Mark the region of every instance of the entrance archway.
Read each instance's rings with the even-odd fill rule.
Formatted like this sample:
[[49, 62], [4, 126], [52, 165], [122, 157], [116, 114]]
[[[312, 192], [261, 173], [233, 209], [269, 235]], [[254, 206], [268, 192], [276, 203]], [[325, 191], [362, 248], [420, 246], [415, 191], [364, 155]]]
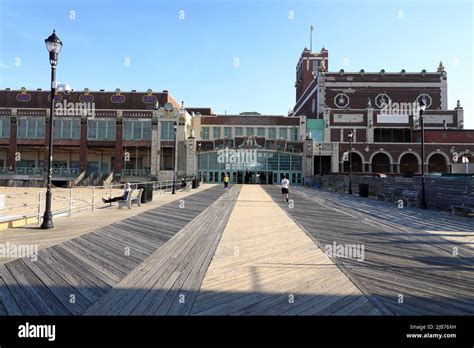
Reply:
[[[362, 172], [363, 170], [362, 159], [360, 155], [358, 153], [352, 152], [352, 172]], [[344, 162], [344, 172], [349, 172], [349, 167], [350, 165], [349, 160]]]
[[414, 154], [410, 153], [405, 153], [400, 159], [400, 173], [413, 174], [418, 172], [419, 170], [418, 166], [419, 164], [418, 159]]
[[448, 165], [446, 157], [440, 154], [434, 154], [429, 158], [428, 165], [428, 172], [431, 173], [431, 172], [444, 173], [448, 172]]
[[384, 153], [378, 153], [372, 157], [371, 165], [372, 171], [372, 172], [381, 173], [390, 173], [390, 159], [388, 155]]

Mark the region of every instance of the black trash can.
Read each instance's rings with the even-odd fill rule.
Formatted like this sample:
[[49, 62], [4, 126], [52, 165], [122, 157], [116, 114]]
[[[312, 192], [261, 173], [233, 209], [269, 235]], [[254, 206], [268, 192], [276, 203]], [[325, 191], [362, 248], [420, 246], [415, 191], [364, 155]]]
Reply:
[[192, 189], [196, 189], [197, 187], [197, 182], [195, 178], [193, 178], [192, 181]]
[[369, 185], [367, 184], [360, 183], [359, 186], [359, 196], [362, 197], [369, 197]]
[[143, 189], [143, 192], [141, 198], [141, 203], [147, 203], [152, 201], [153, 199], [153, 185], [152, 183], [148, 183], [146, 184], [141, 184], [137, 185], [137, 189]]

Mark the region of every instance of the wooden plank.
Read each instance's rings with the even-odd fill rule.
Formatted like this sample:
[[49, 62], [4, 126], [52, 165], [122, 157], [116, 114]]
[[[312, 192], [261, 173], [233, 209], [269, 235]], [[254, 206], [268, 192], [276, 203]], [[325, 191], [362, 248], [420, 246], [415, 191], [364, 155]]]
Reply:
[[[41, 280], [64, 306], [65, 306], [72, 315], [77, 315], [83, 312], [90, 304], [90, 303], [68, 283], [56, 273], [48, 266], [43, 265], [39, 266], [37, 262], [30, 262], [25, 264], [34, 274], [38, 276]], [[74, 303], [70, 303], [71, 295], [74, 295]]]
[[[208, 250], [209, 246], [208, 242], [214, 240], [204, 237], [209, 234], [220, 233], [213, 229], [221, 223], [216, 217], [221, 215], [221, 211], [228, 209], [234, 204], [238, 189], [230, 190], [219, 199], [202, 211], [197, 217], [153, 254], [141, 265], [133, 271], [105, 296], [87, 311], [86, 314], [155, 314], [159, 308], [166, 308], [173, 302], [177, 292], [181, 288], [183, 280], [187, 279], [198, 255], [199, 251]], [[176, 280], [180, 280], [178, 285]], [[122, 289], [130, 289], [125, 291]]]
[[22, 315], [22, 312], [20, 308], [17, 304], [14, 297], [13, 297], [8, 288], [7, 285], [3, 279], [3, 278], [0, 274], [0, 304], [2, 308], [2, 315]]
[[[474, 313], [474, 295], [470, 289], [474, 288], [473, 263], [474, 250], [464, 245], [455, 244], [430, 233], [424, 232], [423, 228], [436, 228], [437, 223], [442, 227], [445, 217], [438, 213], [405, 210], [400, 211], [394, 207], [389, 208], [386, 204], [375, 201], [357, 205], [362, 200], [355, 197], [343, 198], [339, 195], [304, 189], [304, 195], [297, 192], [291, 196], [297, 206], [305, 206], [307, 209], [286, 209], [289, 216], [293, 217], [321, 247], [334, 242], [338, 244], [359, 244], [365, 246], [365, 261], [358, 264], [355, 260], [338, 258], [334, 260], [365, 294], [379, 294], [370, 298], [385, 314], [385, 309], [400, 315], [415, 314], [453, 315]], [[404, 294], [406, 300], [411, 305], [402, 306], [397, 303], [398, 294]], [[265, 189], [277, 200], [279, 196], [277, 189], [269, 187]], [[404, 219], [414, 219], [417, 230], [410, 228]], [[459, 248], [460, 257], [452, 257], [453, 245]], [[450, 228], [464, 228], [462, 224], [457, 227], [450, 218]], [[392, 215], [396, 217], [395, 222], [389, 220]]]
[[[40, 281], [33, 276], [28, 272], [26, 272], [25, 268], [21, 264], [22, 259], [18, 259], [8, 263], [5, 266], [17, 283], [17, 287], [22, 289], [24, 293], [28, 298], [31, 303], [33, 303], [39, 315], [51, 315], [55, 312], [50, 308], [50, 304], [37, 292], [38, 286], [39, 288]], [[17, 291], [10, 286], [10, 291]]]

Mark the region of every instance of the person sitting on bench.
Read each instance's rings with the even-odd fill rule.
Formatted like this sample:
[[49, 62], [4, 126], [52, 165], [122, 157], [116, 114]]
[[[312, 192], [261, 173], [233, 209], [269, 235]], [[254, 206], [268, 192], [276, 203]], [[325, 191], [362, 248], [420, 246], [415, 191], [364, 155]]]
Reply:
[[114, 198], [106, 199], [102, 198], [103, 203], [110, 203], [120, 201], [126, 201], [131, 191], [131, 186], [129, 182], [128, 181], [125, 185], [125, 187], [124, 192], [122, 196], [112, 197]]

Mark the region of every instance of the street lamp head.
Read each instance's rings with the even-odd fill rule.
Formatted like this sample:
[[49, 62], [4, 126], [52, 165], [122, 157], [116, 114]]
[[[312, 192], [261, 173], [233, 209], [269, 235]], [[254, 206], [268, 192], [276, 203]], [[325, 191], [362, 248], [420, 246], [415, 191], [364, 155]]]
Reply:
[[424, 112], [426, 109], [426, 105], [423, 100], [421, 100], [419, 106], [420, 111]]
[[352, 141], [353, 137], [353, 131], [351, 130], [348, 135], [349, 141]]
[[50, 55], [50, 62], [52, 66], [56, 66], [58, 58], [58, 56], [61, 50], [63, 43], [55, 33], [54, 29], [53, 32], [45, 41], [46, 47]]

